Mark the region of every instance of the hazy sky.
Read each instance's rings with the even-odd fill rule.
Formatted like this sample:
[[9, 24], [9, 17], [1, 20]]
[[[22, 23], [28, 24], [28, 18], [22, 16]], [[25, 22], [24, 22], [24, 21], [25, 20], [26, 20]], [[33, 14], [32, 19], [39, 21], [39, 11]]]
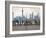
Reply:
[[[34, 16], [38, 14], [38, 11], [40, 14], [40, 8], [35, 7], [37, 8], [33, 7], [28, 8], [30, 7], [24, 7], [23, 10], [23, 14], [26, 18], [26, 14], [28, 19], [31, 13], [32, 15], [32, 12]], [[14, 17], [18, 16], [22, 16], [22, 7], [13, 7], [12, 12], [13, 10]]]

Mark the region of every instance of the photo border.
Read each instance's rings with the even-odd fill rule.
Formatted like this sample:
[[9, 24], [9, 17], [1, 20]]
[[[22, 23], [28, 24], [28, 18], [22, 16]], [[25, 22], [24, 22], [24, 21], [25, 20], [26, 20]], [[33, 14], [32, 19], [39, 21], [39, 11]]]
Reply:
[[[30, 2], [26, 2], [14, 1], [5, 1], [5, 37], [15, 37], [22, 36], [26, 36], [39, 35], [44, 35], [45, 33], [45, 25], [44, 27], [45, 23], [45, 15], [44, 17], [45, 13], [45, 3], [40, 3]], [[19, 4], [32, 5], [42, 5], [43, 7], [43, 32], [41, 33], [34, 33], [30, 34], [32, 33], [28, 34], [10, 34], [10, 25], [9, 27], [10, 23], [9, 20], [10, 22], [9, 18], [10, 20], [10, 10], [9, 12], [10, 8], [10, 4]]]

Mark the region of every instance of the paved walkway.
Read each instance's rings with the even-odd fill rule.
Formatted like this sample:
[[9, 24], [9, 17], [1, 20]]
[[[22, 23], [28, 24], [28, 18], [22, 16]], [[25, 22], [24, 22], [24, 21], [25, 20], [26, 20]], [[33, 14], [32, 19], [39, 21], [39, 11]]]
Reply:
[[29, 30], [39, 30], [40, 29], [40, 25], [29, 25], [25, 26], [13, 26], [13, 31], [18, 31]]

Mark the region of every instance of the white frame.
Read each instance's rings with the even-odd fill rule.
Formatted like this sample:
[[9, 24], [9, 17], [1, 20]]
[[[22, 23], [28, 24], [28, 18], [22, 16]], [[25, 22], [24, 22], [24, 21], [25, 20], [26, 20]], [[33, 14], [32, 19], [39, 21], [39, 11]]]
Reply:
[[[29, 33], [41, 33], [43, 30], [42, 31], [43, 27], [43, 18], [42, 20], [43, 16], [42, 18], [43, 14], [43, 11], [42, 13], [43, 9], [43, 6], [31, 5], [24, 5], [14, 4], [10, 4], [10, 34], [18, 34]], [[11, 20], [12, 16], [12, 6], [16, 6], [23, 7], [39, 7], [40, 9], [40, 30], [35, 30], [23, 31], [12, 31], [12, 18]]]

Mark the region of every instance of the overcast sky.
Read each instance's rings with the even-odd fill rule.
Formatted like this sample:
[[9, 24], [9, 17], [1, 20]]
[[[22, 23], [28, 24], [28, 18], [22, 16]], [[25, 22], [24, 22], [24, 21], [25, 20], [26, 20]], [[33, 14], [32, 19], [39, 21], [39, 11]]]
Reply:
[[[23, 9], [23, 14], [26, 18], [26, 14], [28, 19], [31, 13], [32, 15], [32, 12], [34, 16], [38, 14], [39, 11], [40, 13], [40, 9], [39, 8], [29, 7], [31, 8], [26, 7], [24, 8]], [[14, 17], [18, 16], [22, 16], [22, 6], [21, 8], [19, 7], [13, 7], [12, 12], [14, 13]]]

